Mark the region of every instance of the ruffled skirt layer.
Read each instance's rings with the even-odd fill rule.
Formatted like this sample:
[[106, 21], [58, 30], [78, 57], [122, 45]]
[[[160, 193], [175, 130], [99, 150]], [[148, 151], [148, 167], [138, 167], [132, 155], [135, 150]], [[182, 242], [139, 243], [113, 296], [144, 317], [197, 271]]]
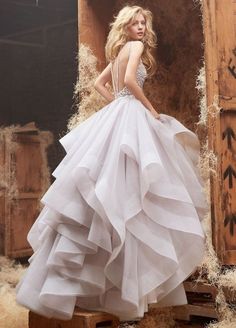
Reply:
[[204, 236], [201, 221], [207, 209], [206, 201], [202, 189], [202, 182], [197, 167], [199, 156], [199, 142], [197, 136], [172, 117], [161, 113], [161, 120], [157, 120], [134, 96], [125, 96], [115, 100], [75, 128], [60, 140], [67, 154], [53, 173], [56, 179], [41, 200], [45, 206], [30, 231], [28, 239], [34, 251], [29, 268], [17, 288], [17, 302], [44, 316], [65, 319], [70, 319], [76, 304], [82, 308], [105, 311], [118, 315], [121, 320], [130, 320], [142, 317], [148, 309], [148, 304], [156, 302], [158, 306], [185, 305], [187, 301], [182, 282], [194, 271], [201, 262], [204, 251]]

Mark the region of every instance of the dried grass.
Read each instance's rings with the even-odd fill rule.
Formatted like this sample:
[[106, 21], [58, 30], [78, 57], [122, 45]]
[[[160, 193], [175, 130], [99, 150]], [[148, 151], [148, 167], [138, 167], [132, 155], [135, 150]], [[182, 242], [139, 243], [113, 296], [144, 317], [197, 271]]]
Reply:
[[6, 257], [0, 256], [0, 328], [28, 328], [28, 310], [18, 305], [15, 300], [15, 287], [19, 280], [22, 276], [24, 274], [25, 268], [20, 265], [15, 263], [15, 262], [8, 259]]
[[89, 47], [85, 45], [80, 44], [78, 56], [78, 77], [77, 82], [75, 86], [74, 93], [75, 104], [78, 111], [69, 119], [67, 127], [69, 131], [76, 126], [81, 123], [97, 111], [103, 107], [106, 103], [100, 94], [95, 90], [94, 85], [95, 80], [99, 74], [99, 72], [96, 67], [97, 67], [97, 59], [94, 55]]
[[172, 328], [176, 326], [176, 323], [173, 317], [172, 307], [166, 307], [164, 308], [150, 308], [148, 312], [149, 313], [146, 313], [143, 319], [137, 324], [137, 328]]
[[197, 124], [206, 126], [207, 124], [207, 120], [208, 114], [206, 96], [206, 81], [205, 64], [202, 64], [204, 65], [200, 68], [199, 73], [196, 79], [196, 89], [198, 90], [199, 100], [200, 111], [199, 120]]
[[[200, 160], [199, 165], [200, 173], [203, 179], [204, 183], [204, 192], [209, 206], [210, 204], [210, 176], [216, 174], [217, 158], [213, 152], [214, 151], [209, 150], [207, 134], [208, 111], [206, 100], [206, 87], [205, 64], [199, 71], [199, 74], [196, 80], [196, 89], [198, 90], [199, 98], [199, 103], [200, 111], [199, 120], [197, 123], [198, 129], [197, 129], [201, 144]], [[209, 210], [202, 221], [202, 225], [206, 236], [205, 252], [203, 260], [200, 269], [200, 273], [197, 281], [206, 279], [210, 281], [210, 283], [215, 284], [218, 279], [218, 276], [220, 268], [220, 264], [217, 257], [212, 244], [212, 235], [211, 222], [210, 205]], [[200, 133], [199, 132], [199, 128], [201, 128]]]
[[176, 322], [173, 318], [173, 314], [172, 307], [167, 307], [163, 308], [150, 308], [149, 310], [140, 321], [134, 322], [136, 323], [130, 322], [125, 322], [120, 324], [118, 328], [172, 328], [177, 327]]
[[223, 291], [220, 287], [220, 289], [216, 298], [216, 308], [218, 313], [219, 321], [214, 323], [210, 323], [206, 328], [235, 328], [236, 326], [236, 315], [234, 310], [230, 308], [226, 301], [226, 299]]
[[[17, 186], [16, 181], [14, 178], [16, 170], [15, 163], [12, 162], [11, 165], [10, 171], [10, 175], [5, 173], [5, 169], [2, 165], [0, 168], [0, 189], [5, 189], [7, 190], [7, 194], [10, 199], [16, 198], [18, 194], [18, 190]], [[14, 153], [15, 150], [16, 152], [17, 146], [18, 146], [16, 142], [12, 142], [12, 136], [15, 130], [15, 129], [19, 128], [19, 125], [10, 125], [12, 126], [4, 127], [0, 126], [0, 135], [1, 145], [5, 144], [7, 149], [6, 151], [9, 153]]]
[[[49, 131], [39, 131], [40, 141], [40, 149], [42, 161], [41, 168], [42, 172], [41, 179], [41, 194], [39, 197], [40, 199], [50, 185], [51, 183], [51, 170], [48, 164], [47, 153], [47, 148], [53, 143], [54, 137], [53, 139], [53, 135], [54, 134]], [[38, 209], [40, 210], [42, 209], [44, 205], [39, 200], [38, 205]]]
[[136, 328], [137, 326], [135, 323], [131, 324], [127, 322], [123, 323], [122, 322], [119, 326], [119, 328]]
[[203, 227], [205, 231], [206, 235], [206, 250], [204, 258], [202, 262], [202, 264], [201, 268], [203, 273], [207, 275], [207, 281], [214, 285], [218, 283], [219, 276], [221, 268], [221, 264], [220, 263], [213, 247], [212, 240], [212, 234], [211, 225], [210, 214], [209, 214], [204, 218], [203, 223]]
[[[227, 303], [224, 291], [225, 286], [235, 293], [236, 289], [236, 268], [222, 270], [222, 265], [217, 256], [212, 243], [212, 229], [211, 214], [209, 210], [202, 222], [203, 228], [206, 234], [206, 251], [200, 268], [199, 275], [195, 281], [204, 281], [216, 287], [218, 292], [217, 294], [215, 303], [219, 321], [214, 323], [210, 323], [206, 328], [231, 328], [236, 327], [236, 314], [233, 308]], [[210, 106], [207, 106], [206, 99], [206, 87], [205, 68], [203, 67], [199, 73], [196, 84], [196, 88], [198, 89], [200, 102], [200, 113], [198, 127], [203, 137], [202, 140], [200, 167], [201, 174], [205, 182], [205, 192], [209, 205], [210, 203], [210, 176], [217, 177], [218, 158], [213, 151], [209, 149], [207, 131], [209, 127], [209, 124], [213, 124], [214, 120], [220, 113], [219, 101], [219, 97], [215, 95], [213, 102]]]
[[1, 256], [0, 257], [0, 284], [8, 284], [10, 288], [15, 288], [16, 285], [22, 276], [25, 270], [23, 266], [19, 264], [17, 264], [12, 260], [8, 259], [7, 257]]
[[210, 323], [206, 328], [235, 328], [236, 326], [236, 320], [231, 318], [231, 317], [228, 318], [223, 320], [219, 322], [214, 323]]
[[219, 278], [218, 284], [223, 287], [227, 287], [229, 289], [233, 291], [236, 291], [236, 268], [235, 266], [231, 268], [226, 268], [221, 274]]

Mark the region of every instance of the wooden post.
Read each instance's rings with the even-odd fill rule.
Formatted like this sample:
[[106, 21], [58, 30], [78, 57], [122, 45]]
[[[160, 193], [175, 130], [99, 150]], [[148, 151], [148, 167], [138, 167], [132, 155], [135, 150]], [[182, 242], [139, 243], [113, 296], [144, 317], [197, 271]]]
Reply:
[[223, 264], [236, 264], [236, 157], [236, 28], [236, 0], [203, 0], [203, 13], [205, 44], [206, 76], [207, 84], [207, 103], [209, 110], [208, 126], [209, 148], [214, 151], [218, 159], [216, 175], [211, 175], [211, 211], [212, 221], [213, 243], [219, 258]]
[[83, 309], [79, 308], [75, 308], [75, 310], [72, 319], [70, 320], [49, 319], [31, 311], [29, 313], [29, 328], [69, 328], [94, 328], [98, 327], [97, 324], [101, 327], [114, 328], [119, 328], [119, 320], [117, 316], [110, 314], [106, 312], [94, 311], [90, 311]]
[[112, 19], [112, 16], [114, 4], [113, 0], [109, 1], [103, 0], [98, 1], [84, 0], [79, 0], [78, 2], [79, 18], [78, 16], [79, 27], [79, 43], [85, 44], [89, 46], [98, 60], [98, 69], [100, 70], [104, 67], [106, 63], [105, 58], [105, 54], [104, 50], [107, 34], [109, 23]]

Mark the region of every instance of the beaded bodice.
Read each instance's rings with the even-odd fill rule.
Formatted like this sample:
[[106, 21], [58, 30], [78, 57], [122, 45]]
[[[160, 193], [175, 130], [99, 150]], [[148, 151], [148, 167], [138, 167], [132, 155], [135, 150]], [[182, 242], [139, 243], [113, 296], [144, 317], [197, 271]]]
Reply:
[[[138, 84], [142, 89], [146, 78], [147, 74], [146, 68], [142, 62], [141, 61], [137, 68], [136, 75], [136, 79]], [[132, 95], [132, 94], [129, 89], [125, 86], [125, 87], [120, 90], [121, 91], [114, 90], [114, 92], [115, 98], [116, 98], [128, 95]], [[114, 86], [114, 82], [115, 82], [114, 80], [113, 84]]]
[[[115, 98], [116, 98], [128, 95], [132, 95], [132, 94], [129, 89], [125, 86], [120, 90], [119, 89], [119, 64], [119, 55], [117, 59], [116, 57], [116, 63], [117, 65], [115, 70], [114, 67], [114, 61], [111, 67], [112, 81], [114, 94]], [[147, 71], [143, 63], [140, 58], [140, 62], [137, 68], [136, 75], [136, 80], [139, 86], [142, 88], [145, 80], [147, 76]], [[129, 42], [130, 48], [129, 46], [129, 51], [130, 53], [131, 42]]]

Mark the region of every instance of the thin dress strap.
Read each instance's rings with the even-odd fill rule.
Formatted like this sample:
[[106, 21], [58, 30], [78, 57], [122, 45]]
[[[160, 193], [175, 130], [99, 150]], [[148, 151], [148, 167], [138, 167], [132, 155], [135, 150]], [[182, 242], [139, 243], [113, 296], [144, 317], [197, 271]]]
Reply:
[[[111, 70], [112, 78], [112, 82], [114, 93], [117, 94], [119, 93], [119, 54], [117, 57], [117, 64], [116, 75], [115, 77], [117, 78], [114, 78], [114, 74], [113, 70], [114, 62], [112, 64]], [[129, 41], [129, 46], [128, 61], [129, 59], [131, 47], [131, 41]]]

